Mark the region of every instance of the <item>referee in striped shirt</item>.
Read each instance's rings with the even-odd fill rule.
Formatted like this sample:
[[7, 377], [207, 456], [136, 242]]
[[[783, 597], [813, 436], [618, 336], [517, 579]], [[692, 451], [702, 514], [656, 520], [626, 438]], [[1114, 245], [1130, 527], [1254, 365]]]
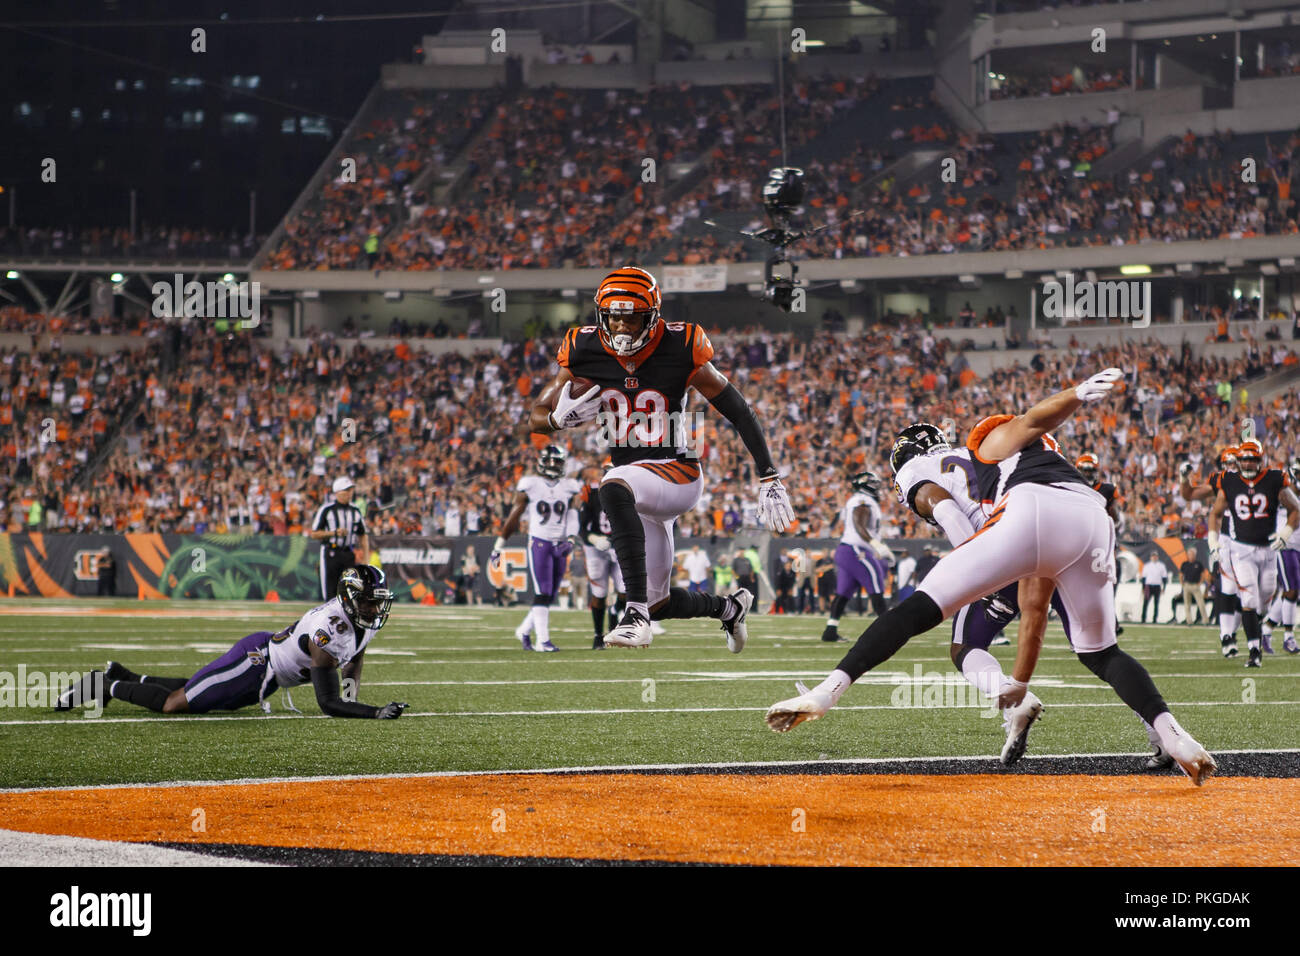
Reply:
[[370, 554], [369, 539], [360, 510], [351, 503], [354, 492], [354, 484], [347, 476], [336, 478], [333, 485], [334, 500], [322, 506], [316, 513], [309, 537], [322, 542], [320, 557], [320, 577], [323, 601], [331, 600], [335, 596], [338, 580], [343, 571], [356, 565], [355, 552], [359, 542], [363, 554]]

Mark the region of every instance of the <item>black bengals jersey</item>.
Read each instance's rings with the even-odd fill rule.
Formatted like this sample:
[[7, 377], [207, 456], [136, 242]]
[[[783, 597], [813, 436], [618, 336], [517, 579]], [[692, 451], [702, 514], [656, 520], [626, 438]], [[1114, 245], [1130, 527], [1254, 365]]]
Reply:
[[568, 330], [557, 354], [557, 363], [576, 377], [590, 379], [602, 388], [602, 416], [597, 419], [615, 466], [641, 461], [688, 460], [685, 415], [686, 391], [694, 374], [714, 356], [713, 348], [704, 330], [691, 323], [659, 323], [649, 341], [635, 355], [619, 356], [606, 346], [595, 325]]
[[1114, 484], [1106, 482], [1098, 482], [1091, 485], [1092, 489], [1102, 495], [1105, 500], [1106, 505], [1109, 506], [1113, 500], [1117, 499], [1117, 490]]
[[1091, 487], [1068, 460], [1060, 452], [1058, 442], [1048, 433], [1010, 457], [998, 462], [990, 462], [980, 458], [978, 450], [985, 438], [997, 427], [1016, 417], [1012, 415], [994, 415], [984, 419], [975, 426], [967, 440], [982, 502], [988, 505], [994, 504], [1014, 486], [1026, 483], [1050, 485], [1071, 482]]
[[584, 487], [581, 497], [582, 502], [579, 514], [579, 538], [585, 544], [589, 544], [590, 535], [597, 534], [608, 536], [612, 534], [612, 529], [607, 515], [603, 510], [599, 494], [599, 485], [588, 485]]
[[[1221, 519], [1220, 534], [1232, 536], [1232, 507], [1227, 507], [1224, 512]], [[1220, 471], [1214, 473], [1209, 477], [1208, 482], [1216, 493], [1222, 489], [1222, 480], [1225, 475], [1233, 473], [1226, 471]]]
[[1232, 513], [1232, 526], [1231, 537], [1238, 542], [1255, 545], [1267, 545], [1276, 529], [1281, 490], [1291, 484], [1286, 474], [1279, 469], [1266, 469], [1251, 482], [1236, 473], [1224, 473], [1219, 486], [1226, 499], [1226, 513]]

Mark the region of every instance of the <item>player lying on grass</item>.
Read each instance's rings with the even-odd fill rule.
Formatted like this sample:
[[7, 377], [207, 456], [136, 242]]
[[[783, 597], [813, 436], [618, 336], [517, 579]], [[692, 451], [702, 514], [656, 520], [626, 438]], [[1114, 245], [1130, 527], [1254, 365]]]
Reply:
[[279, 633], [257, 632], [239, 640], [229, 651], [188, 678], [138, 675], [112, 661], [105, 672], [93, 671], [59, 696], [55, 709], [67, 710], [98, 694], [102, 706], [113, 698], [165, 714], [236, 710], [260, 703], [277, 690], [312, 682], [320, 709], [330, 717], [393, 719], [399, 717], [407, 704], [393, 702], [378, 708], [341, 697], [340, 675], [359, 688], [364, 650], [387, 619], [393, 599], [382, 571], [367, 564], [345, 570], [340, 577], [337, 597], [313, 609]]
[[[988, 521], [980, 503], [975, 468], [968, 448], [952, 448], [941, 429], [931, 423], [919, 423], [906, 427], [895, 439], [890, 458], [898, 500], [921, 518], [941, 528], [955, 549], [974, 535]], [[968, 682], [986, 696], [996, 699], [1010, 681], [989, 649], [1008, 624], [1020, 614], [1018, 583], [1013, 583], [964, 607], [953, 616], [950, 658]], [[1006, 740], [1000, 756], [1004, 766], [1014, 764], [1025, 752], [1029, 730], [1042, 711], [1042, 703], [1028, 690], [1019, 706], [1003, 710]], [[1142, 721], [1154, 751], [1144, 764], [1144, 770], [1164, 769], [1173, 765], [1153, 727]], [[1059, 594], [1053, 593], [1050, 605], [1057, 613], [1069, 642], [1071, 629], [1068, 615]], [[1106, 499], [1109, 514], [1114, 497], [1099, 489], [1085, 472], [1081, 472], [1092, 487]]]
[[[557, 355], [558, 373], [533, 406], [527, 423], [532, 432], [546, 435], [600, 421], [614, 465], [601, 480], [600, 498], [611, 527], [610, 539], [626, 586], [627, 609], [620, 624], [603, 637], [608, 646], [646, 647], [652, 642], [651, 620], [709, 617], [720, 621], [729, 650], [739, 654], [747, 641], [746, 617], [754, 596], [744, 588], [727, 597], [670, 587], [674, 560], [674, 526], [678, 517], [696, 507], [704, 486], [697, 447], [699, 432], [686, 421], [687, 392], [692, 387], [735, 427], [754, 463], [759, 522], [770, 530], [783, 531], [794, 521], [789, 499], [773, 462], [761, 426], [745, 399], [712, 364], [713, 348], [703, 329], [690, 323], [665, 323], [661, 317], [662, 295], [654, 277], [642, 268], [626, 267], [611, 272], [596, 291], [596, 325], [568, 330]], [[572, 384], [578, 378], [598, 386], [575, 396]]]
[[1178, 724], [1145, 668], [1116, 645], [1113, 589], [1115, 532], [1101, 496], [1089, 487], [1049, 433], [1084, 403], [1105, 398], [1123, 372], [1110, 368], [1035, 405], [1022, 415], [992, 415], [975, 426], [968, 439], [979, 497], [990, 513], [981, 530], [939, 561], [910, 597], [871, 625], [825, 681], [797, 697], [774, 704], [765, 717], [770, 728], [779, 733], [825, 715], [858, 677], [889, 659], [913, 637], [931, 629], [972, 602], [1016, 582], [1022, 619], [1012, 679], [1002, 689], [997, 703], [1005, 709], [1023, 704], [1040, 650], [1053, 588], [1059, 591], [1071, 623], [1073, 646], [1081, 662], [1106, 683], [1159, 734], [1162, 745], [1197, 786], [1217, 769], [1212, 756]]

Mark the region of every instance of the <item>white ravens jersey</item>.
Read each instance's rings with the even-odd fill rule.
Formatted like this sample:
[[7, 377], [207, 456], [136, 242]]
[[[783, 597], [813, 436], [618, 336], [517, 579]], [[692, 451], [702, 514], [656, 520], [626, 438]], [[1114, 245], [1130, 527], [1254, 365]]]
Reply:
[[529, 502], [527, 510], [529, 536], [554, 541], [562, 540], [567, 536], [569, 525], [567, 519], [571, 501], [581, 491], [582, 485], [578, 480], [571, 478], [551, 480], [538, 475], [527, 475], [518, 483], [517, 491], [526, 495]]
[[853, 521], [853, 512], [860, 506], [865, 506], [867, 510], [866, 524], [872, 538], [878, 537], [882, 512], [879, 503], [870, 496], [862, 492], [855, 492], [847, 501], [841, 513], [844, 530], [840, 542], [858, 548], [867, 548], [871, 545], [859, 532]]
[[[914, 512], [916, 495], [925, 483], [934, 483], [948, 493], [975, 529], [979, 529], [987, 519], [980, 502], [975, 472], [969, 450], [962, 448], [934, 450], [928, 454], [916, 456], [906, 462], [896, 475], [895, 486], [899, 501]], [[934, 525], [933, 519], [927, 519]]]
[[308, 643], [314, 643], [342, 665], [347, 663], [362, 652], [376, 633], [375, 629], [364, 629], [359, 636], [343, 607], [341, 598], [335, 598], [310, 610], [296, 622], [272, 637], [269, 644], [270, 664], [278, 685], [282, 688], [296, 686], [310, 681], [311, 658]]
[[[1279, 532], [1285, 527], [1289, 526], [1291, 522], [1296, 521], [1300, 516], [1294, 516], [1286, 512], [1285, 508], [1279, 508], [1279, 514], [1277, 528]], [[1294, 530], [1284, 546], [1288, 550], [1295, 550], [1300, 551], [1300, 524], [1297, 524]], [[1225, 508], [1225, 515], [1230, 512]]]

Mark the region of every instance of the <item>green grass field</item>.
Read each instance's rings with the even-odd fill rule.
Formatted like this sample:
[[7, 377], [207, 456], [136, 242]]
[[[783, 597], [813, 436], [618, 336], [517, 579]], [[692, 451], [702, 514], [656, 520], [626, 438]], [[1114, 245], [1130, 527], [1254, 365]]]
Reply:
[[[884, 668], [861, 680], [828, 717], [783, 736], [770, 733], [761, 719], [769, 703], [793, 695], [795, 679], [821, 679], [849, 646], [820, 643], [821, 617], [754, 616], [745, 653], [730, 655], [715, 622], [667, 622], [668, 631], [647, 650], [591, 651], [589, 613], [554, 611], [551, 632], [561, 654], [523, 653], [511, 632], [528, 609], [402, 607], [367, 652], [360, 698], [373, 705], [401, 699], [411, 705], [402, 720], [387, 722], [321, 719], [310, 686], [292, 692], [302, 716], [287, 711], [280, 693], [269, 718], [254, 707], [234, 714], [164, 717], [115, 700], [98, 719], [25, 706], [0, 707], [0, 787], [452, 771], [997, 754], [1002, 742], [1000, 721], [964, 701], [967, 689], [948, 660], [948, 626], [914, 640]], [[0, 673], [85, 671], [112, 658], [138, 672], [187, 676], [249, 632], [283, 628], [306, 606], [259, 604], [7, 601], [0, 616]], [[1120, 644], [1148, 666], [1177, 717], [1211, 750], [1293, 748], [1300, 745], [1300, 659], [1278, 649], [1261, 670], [1244, 669], [1244, 656], [1223, 660], [1212, 628], [1129, 626]], [[1138, 719], [1068, 651], [1061, 630], [1053, 623], [1033, 686], [1047, 707], [1030, 740], [1029, 754], [1139, 753], [1148, 746]], [[946, 697], [965, 706], [896, 707], [904, 692], [923, 704], [943, 699], [937, 682], [952, 678]], [[866, 619], [848, 618], [841, 632], [856, 636]], [[930, 690], [901, 684], [919, 669]], [[1008, 668], [1015, 646], [992, 649]], [[109, 607], [134, 615], [93, 613]]]

